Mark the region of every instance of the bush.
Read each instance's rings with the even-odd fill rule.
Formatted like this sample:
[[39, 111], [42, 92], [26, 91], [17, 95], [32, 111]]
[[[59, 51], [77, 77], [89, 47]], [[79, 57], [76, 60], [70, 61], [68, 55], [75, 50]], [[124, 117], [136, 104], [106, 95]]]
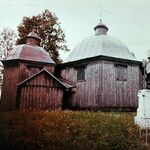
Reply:
[[133, 122], [133, 117], [134, 113], [109, 113], [82, 111], [28, 111], [26, 112], [1, 112], [0, 115], [0, 149], [4, 148], [8, 148], [16, 150], [70, 150], [78, 149], [80, 150], [84, 149], [91, 150], [138, 150], [140, 146], [139, 145], [139, 141], [137, 137], [137, 129]]

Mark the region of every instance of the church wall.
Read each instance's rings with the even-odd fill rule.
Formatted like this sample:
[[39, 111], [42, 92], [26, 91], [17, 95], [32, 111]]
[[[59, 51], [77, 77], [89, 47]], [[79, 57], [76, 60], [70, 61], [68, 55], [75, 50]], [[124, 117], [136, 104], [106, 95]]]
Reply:
[[2, 89], [2, 94], [0, 102], [0, 110], [6, 110], [4, 111], [11, 110], [15, 110], [16, 108], [17, 89], [17, 85], [21, 82], [23, 81], [34, 74], [38, 72], [42, 69], [45, 68], [52, 73], [54, 72], [54, 66], [52, 66], [48, 64], [41, 64], [34, 62], [36, 63], [31, 62], [33, 63], [27, 62], [29, 63], [21, 63], [13, 61], [10, 63], [4, 62], [4, 79]]
[[65, 68], [65, 69], [61, 71], [61, 77], [64, 79], [62, 80], [68, 83], [76, 83], [77, 81], [77, 72], [75, 68], [73, 67], [69, 67]]
[[[128, 64], [116, 62], [107, 61], [103, 60], [98, 60], [100, 61], [94, 61], [87, 64], [86, 63], [85, 72], [85, 80], [81, 81], [77, 81], [77, 72], [76, 67], [69, 67], [69, 66], [64, 69], [63, 69], [61, 74], [63, 79], [68, 81], [69, 83], [74, 82], [76, 86], [76, 91], [73, 95], [71, 99], [73, 108], [74, 107], [94, 109], [107, 108], [136, 108], [137, 106], [137, 93], [140, 88], [140, 70], [138, 65], [133, 64]], [[127, 80], [125, 81], [120, 81], [116, 79], [116, 64], [126, 65], [127, 67], [126, 72], [127, 76]]]
[[6, 65], [8, 66], [3, 68], [5, 68], [4, 71], [4, 78], [5, 80], [3, 82], [2, 93], [2, 97], [0, 103], [0, 110], [14, 110], [16, 107], [16, 102], [17, 86], [18, 82], [19, 70], [17, 64], [9, 64], [11, 65]]
[[41, 64], [34, 62], [35, 63], [31, 62], [33, 63], [27, 62], [29, 63], [20, 63], [19, 66], [20, 70], [19, 68], [19, 82], [21, 82], [26, 79], [38, 72], [44, 68], [46, 68], [49, 72], [54, 73], [54, 66], [47, 65], [45, 64]]

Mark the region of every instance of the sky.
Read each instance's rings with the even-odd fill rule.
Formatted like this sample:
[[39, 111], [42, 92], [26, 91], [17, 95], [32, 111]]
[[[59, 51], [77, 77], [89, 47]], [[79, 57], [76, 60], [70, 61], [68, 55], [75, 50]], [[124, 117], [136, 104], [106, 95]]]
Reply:
[[[142, 60], [148, 57], [147, 51], [150, 50], [150, 21], [149, 17], [150, 13], [150, 0], [89, 0], [0, 0], [0, 32], [5, 27], [7, 27], [17, 31], [17, 26], [21, 23], [23, 16], [28, 16], [32, 17], [33, 15], [37, 15], [46, 9], [47, 9], [55, 13], [61, 23], [61, 27], [64, 31], [66, 36], [66, 44], [71, 51], [81, 40], [82, 40], [89, 36], [94, 35], [94, 27], [98, 24], [100, 19], [107, 25], [109, 29], [108, 34], [117, 38], [124, 42], [127, 46], [131, 52], [133, 52], [138, 60]], [[62, 59], [65, 59], [70, 53], [61, 53]]]

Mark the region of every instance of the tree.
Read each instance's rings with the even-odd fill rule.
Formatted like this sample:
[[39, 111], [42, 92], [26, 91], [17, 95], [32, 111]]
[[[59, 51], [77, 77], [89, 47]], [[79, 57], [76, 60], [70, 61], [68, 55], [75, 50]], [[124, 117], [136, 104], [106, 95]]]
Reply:
[[[4, 28], [0, 34], [0, 60], [3, 60], [4, 58], [8, 56], [9, 52], [12, 50], [15, 45], [17, 36], [16, 34], [12, 29], [8, 28]], [[1, 61], [0, 62], [0, 90], [2, 85], [3, 79], [3, 66]]]
[[7, 57], [9, 52], [12, 50], [15, 45], [17, 36], [16, 34], [12, 29], [8, 28], [4, 28], [0, 34], [0, 59], [2, 60], [6, 57]]
[[48, 52], [51, 57], [56, 63], [60, 63], [61, 61], [60, 57], [59, 56], [59, 51], [61, 50], [65, 51], [69, 51], [67, 47], [64, 43], [66, 42], [65, 39], [65, 35], [63, 31], [60, 26], [60, 22], [58, 22], [58, 19], [55, 14], [49, 11], [50, 10], [46, 10], [40, 14], [36, 16], [28, 17], [23, 17], [23, 19], [21, 23], [18, 27], [19, 37], [17, 40], [17, 45], [20, 44], [24, 44], [25, 42], [26, 37], [30, 31], [31, 32], [34, 29], [41, 38], [41, 46]]

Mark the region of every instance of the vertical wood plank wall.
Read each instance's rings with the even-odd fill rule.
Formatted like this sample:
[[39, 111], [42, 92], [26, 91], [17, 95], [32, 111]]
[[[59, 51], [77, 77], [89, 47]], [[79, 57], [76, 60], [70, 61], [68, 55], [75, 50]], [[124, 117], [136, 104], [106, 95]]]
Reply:
[[20, 91], [19, 96], [19, 99], [16, 101], [19, 101], [20, 107], [21, 110], [28, 109], [54, 109], [62, 107], [63, 96], [63, 92], [62, 88], [56, 81], [51, 78], [47, 77], [46, 74], [40, 74], [40, 75], [32, 79], [20, 87], [20, 90], [18, 90], [18, 92]]
[[44, 68], [46, 68], [49, 72], [54, 73], [54, 66], [46, 65], [44, 64], [40, 65], [42, 64], [38, 65], [35, 63], [27, 63], [29, 64], [23, 63], [19, 63], [19, 82], [20, 82], [26, 79], [31, 76], [30, 73], [28, 66], [30, 65], [33, 66]]
[[120, 81], [116, 80], [115, 62], [107, 61], [102, 60], [104, 61], [95, 61], [90, 63], [86, 66], [85, 73], [85, 81], [77, 81], [77, 73], [75, 68], [71, 67], [67, 67], [63, 69], [61, 75], [63, 79], [69, 82], [74, 82], [76, 85], [76, 91], [71, 99], [73, 108], [74, 107], [85, 108], [136, 108], [137, 106], [137, 93], [140, 88], [140, 70], [138, 65], [127, 65], [127, 81]]
[[4, 70], [4, 78], [5, 80], [3, 82], [2, 92], [1, 103], [1, 107], [0, 109], [3, 110], [14, 110], [16, 107], [16, 103], [17, 87], [18, 81], [19, 71], [18, 66], [14, 64], [14, 66], [8, 65], [10, 66], [7, 66]]
[[[18, 82], [19, 83], [23, 81], [29, 77], [30, 77], [29, 72], [29, 70], [28, 65], [40, 67], [44, 67], [49, 71], [52, 73], [54, 72], [54, 66], [50, 64], [46, 64], [33, 62], [29, 63], [31, 62], [26, 63], [20, 62], [12, 62], [12, 63], [4, 65], [5, 66], [4, 73], [4, 78], [2, 90], [2, 95], [0, 103], [0, 110], [15, 110], [16, 108], [17, 89]], [[31, 93], [26, 95], [26, 98], [28, 95], [29, 99], [31, 97], [32, 99], [32, 93], [34, 94], [34, 98], [36, 94], [35, 93], [39, 91], [39, 87], [36, 90], [31, 88]], [[23, 92], [28, 92], [29, 90], [30, 89], [26, 88], [21, 90], [25, 91]], [[60, 92], [63, 96], [62, 91], [58, 90], [58, 94], [60, 97]], [[46, 87], [45, 89], [40, 89], [42, 91], [46, 91]], [[51, 92], [50, 90], [49, 92]], [[39, 96], [41, 96], [40, 94]]]

